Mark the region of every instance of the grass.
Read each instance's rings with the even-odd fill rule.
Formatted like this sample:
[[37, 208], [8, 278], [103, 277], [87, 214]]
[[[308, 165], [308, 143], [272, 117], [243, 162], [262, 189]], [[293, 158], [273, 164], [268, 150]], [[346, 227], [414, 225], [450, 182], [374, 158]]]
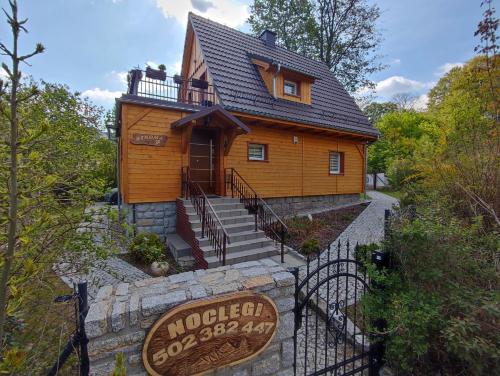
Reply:
[[312, 221], [305, 217], [294, 217], [286, 219], [285, 222], [289, 229], [289, 236], [286, 242], [287, 245], [300, 252], [305, 241], [312, 239], [317, 239], [319, 243], [321, 251], [327, 248], [349, 225], [366, 207], [366, 203], [345, 208], [333, 210], [312, 215]]

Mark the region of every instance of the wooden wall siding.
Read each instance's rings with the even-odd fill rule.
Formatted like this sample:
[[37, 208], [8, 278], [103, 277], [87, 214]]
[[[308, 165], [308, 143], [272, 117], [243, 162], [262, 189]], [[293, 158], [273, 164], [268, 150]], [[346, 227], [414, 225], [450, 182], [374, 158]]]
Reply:
[[[364, 162], [361, 144], [326, 135], [317, 135], [291, 130], [277, 129], [256, 125], [251, 127], [251, 133], [236, 138], [228, 155], [224, 157], [222, 168], [234, 167], [263, 197], [280, 197], [358, 193], [363, 191], [363, 174]], [[169, 124], [185, 115], [181, 111], [153, 108], [128, 104], [122, 104], [121, 172], [121, 190], [126, 203], [173, 201], [181, 195], [181, 166], [188, 166], [189, 156], [189, 147], [183, 154], [181, 144], [185, 133], [179, 130], [172, 131]], [[131, 133], [166, 135], [168, 139], [165, 146], [158, 147], [130, 144]], [[329, 175], [329, 151], [342, 151], [345, 156], [345, 170], [343, 175]], [[248, 142], [268, 144], [268, 161], [248, 161], [247, 148]], [[297, 136], [299, 140], [298, 144], [293, 144], [293, 136]]]
[[[181, 166], [187, 165], [188, 154], [181, 154], [182, 131], [171, 131], [170, 124], [184, 115], [180, 111], [151, 108], [127, 104], [122, 104], [122, 156], [121, 160], [122, 166], [122, 193], [126, 202], [131, 203], [150, 202], [173, 201], [180, 195], [181, 175]], [[161, 135], [166, 135], [168, 138], [165, 146], [158, 147], [130, 144], [131, 133], [139, 133]], [[141, 117], [145, 109], [149, 111]], [[136, 121], [139, 116], [140, 120]]]
[[[253, 126], [251, 134], [237, 137], [229, 155], [225, 160], [226, 167], [233, 167], [264, 197], [285, 197], [290, 196], [340, 194], [360, 193], [363, 189], [363, 171], [364, 159], [356, 147], [356, 143], [342, 140], [336, 137], [331, 137], [323, 135], [312, 135], [301, 132], [290, 131]], [[247, 142], [268, 143], [269, 157], [267, 162], [247, 161]], [[329, 175], [329, 151], [340, 151], [345, 153], [345, 170], [343, 175]], [[293, 136], [298, 136], [299, 144], [293, 144]]]

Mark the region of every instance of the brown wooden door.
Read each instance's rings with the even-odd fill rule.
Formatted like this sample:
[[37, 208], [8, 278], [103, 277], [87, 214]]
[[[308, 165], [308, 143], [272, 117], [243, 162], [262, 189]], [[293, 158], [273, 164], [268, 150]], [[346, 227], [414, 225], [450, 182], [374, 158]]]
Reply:
[[216, 190], [216, 145], [216, 136], [215, 132], [207, 130], [193, 129], [190, 146], [190, 166], [191, 180], [199, 184], [206, 194], [215, 194]]

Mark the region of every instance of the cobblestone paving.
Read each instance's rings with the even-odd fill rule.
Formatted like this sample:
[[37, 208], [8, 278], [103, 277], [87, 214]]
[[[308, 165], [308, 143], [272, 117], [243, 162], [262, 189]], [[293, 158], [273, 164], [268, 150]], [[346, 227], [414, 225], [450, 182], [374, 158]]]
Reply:
[[[302, 325], [297, 334], [297, 375], [308, 375], [312, 373], [340, 363], [346, 361], [345, 367], [341, 366], [336, 373], [327, 372], [325, 375], [342, 375], [360, 367], [368, 363], [367, 356], [353, 362], [347, 361], [352, 357], [360, 354], [357, 347], [355, 347], [352, 342], [346, 341], [341, 339], [336, 345], [333, 340], [334, 334], [326, 329], [325, 321], [317, 315], [310, 309], [307, 318], [307, 326], [305, 313], [302, 321]], [[353, 374], [362, 375], [364, 371], [360, 371]]]

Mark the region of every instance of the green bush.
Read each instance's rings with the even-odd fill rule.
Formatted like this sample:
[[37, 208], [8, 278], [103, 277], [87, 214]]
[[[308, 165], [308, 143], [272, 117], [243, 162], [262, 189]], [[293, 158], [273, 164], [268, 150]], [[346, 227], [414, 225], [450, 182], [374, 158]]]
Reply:
[[319, 241], [315, 238], [309, 238], [304, 241], [301, 246], [302, 253], [306, 254], [304, 255], [309, 255], [317, 253], [320, 251], [320, 245]]
[[134, 237], [130, 245], [129, 250], [133, 257], [137, 260], [146, 264], [150, 264], [156, 261], [161, 261], [165, 258], [164, 250], [164, 246], [161, 240], [157, 234], [151, 233], [140, 233]]
[[389, 238], [384, 245], [394, 265], [393, 270], [375, 271], [372, 265], [368, 266], [370, 278], [384, 287], [363, 297], [363, 311], [369, 319], [383, 318], [387, 321], [386, 338], [386, 357], [391, 367], [401, 375], [426, 375], [438, 373], [444, 375], [464, 374], [471, 375], [492, 375], [500, 366], [500, 294], [498, 290], [500, 279], [497, 262], [500, 239], [497, 232], [485, 232], [480, 220], [468, 222], [454, 218], [437, 205], [429, 209], [420, 211], [419, 218], [412, 222], [408, 220], [393, 221]]
[[371, 258], [373, 251], [380, 249], [381, 247], [379, 244], [375, 243], [370, 243], [372, 244], [362, 245], [357, 245], [355, 249], [355, 260], [359, 262], [363, 265], [363, 268], [369, 264], [371, 263]]

